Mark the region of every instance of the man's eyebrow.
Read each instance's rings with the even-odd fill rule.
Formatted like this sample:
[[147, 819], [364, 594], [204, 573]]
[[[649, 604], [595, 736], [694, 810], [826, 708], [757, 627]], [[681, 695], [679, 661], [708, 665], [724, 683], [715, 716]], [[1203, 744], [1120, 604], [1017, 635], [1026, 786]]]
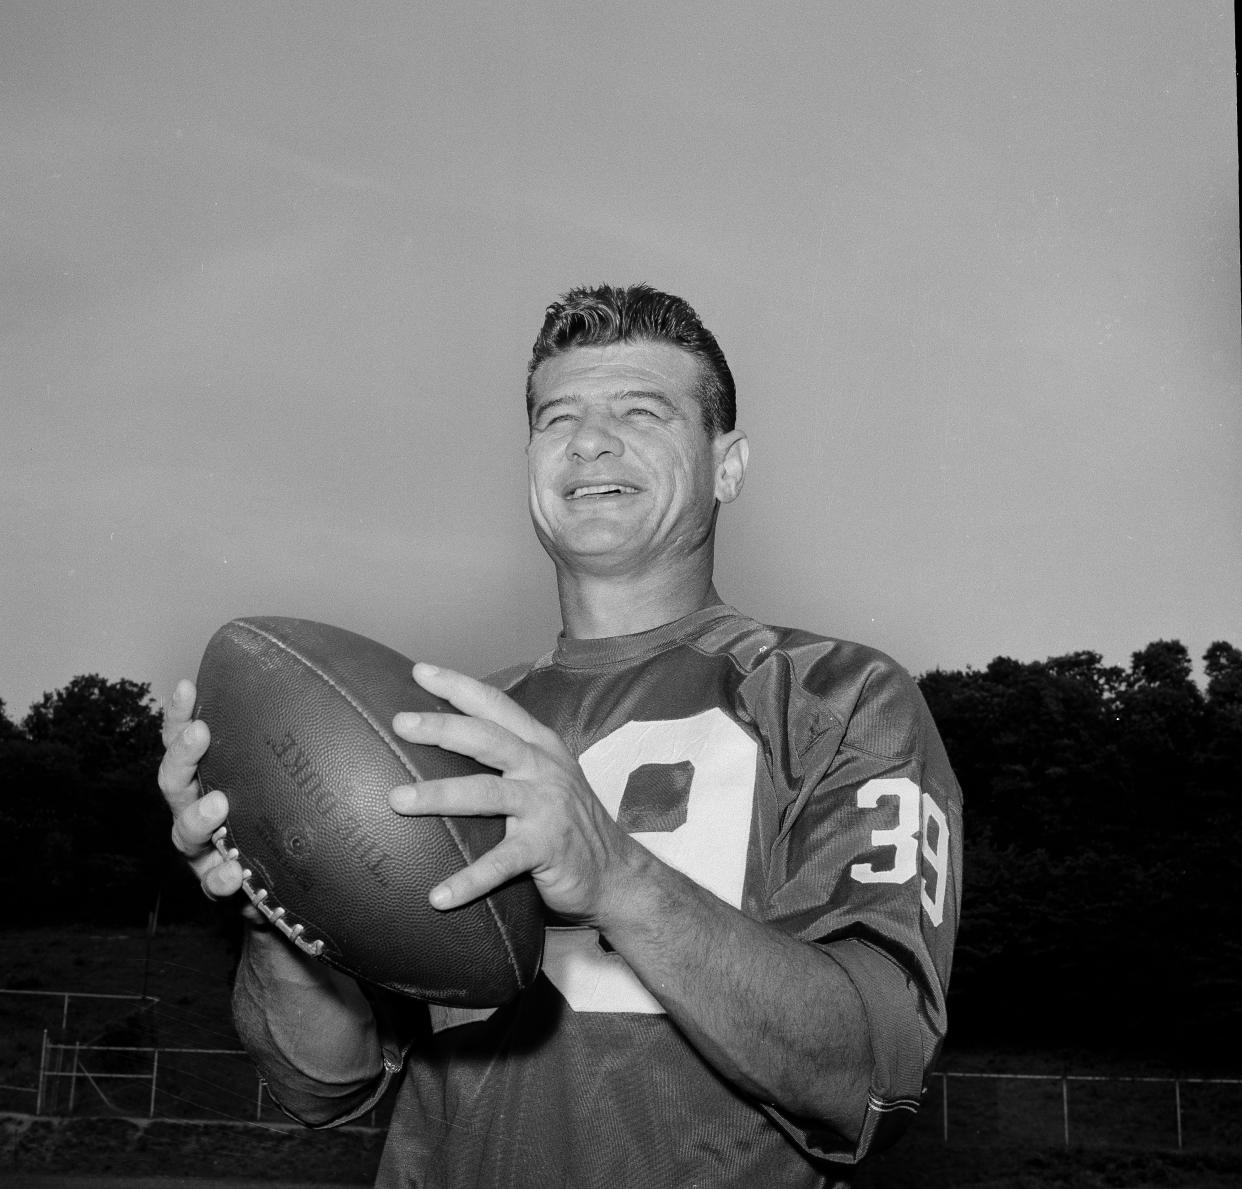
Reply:
[[[667, 411], [675, 414], [679, 412], [678, 406], [660, 390], [628, 389], [609, 394], [608, 400], [621, 401], [632, 399], [645, 399], [657, 404]], [[568, 406], [577, 406], [582, 404], [583, 398], [578, 394], [573, 393], [537, 401], [532, 410], [532, 420], [536, 420], [551, 410]]]
[[614, 399], [647, 399], [659, 405], [669, 412], [675, 413], [679, 412], [678, 406], [660, 390], [627, 390], [617, 394]]
[[532, 419], [536, 419], [548, 410], [569, 405], [577, 405], [581, 403], [581, 397], [574, 395], [568, 395], [537, 401], [532, 410]]

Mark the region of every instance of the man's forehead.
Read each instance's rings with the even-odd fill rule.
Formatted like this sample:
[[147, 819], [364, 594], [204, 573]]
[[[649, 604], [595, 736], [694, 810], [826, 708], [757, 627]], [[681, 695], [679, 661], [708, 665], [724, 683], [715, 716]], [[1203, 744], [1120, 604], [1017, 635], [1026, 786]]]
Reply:
[[673, 395], [680, 393], [690, 397], [695, 395], [700, 376], [697, 357], [675, 345], [663, 342], [633, 341], [602, 346], [576, 347], [544, 360], [536, 369], [532, 377], [532, 386], [538, 396], [548, 398], [569, 392], [592, 393], [650, 390]]

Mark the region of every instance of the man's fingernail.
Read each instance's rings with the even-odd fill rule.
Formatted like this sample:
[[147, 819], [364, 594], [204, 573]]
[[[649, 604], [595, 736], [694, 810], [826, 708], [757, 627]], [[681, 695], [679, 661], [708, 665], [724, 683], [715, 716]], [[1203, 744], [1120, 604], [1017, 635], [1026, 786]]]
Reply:
[[450, 906], [451, 902], [451, 893], [447, 886], [443, 885], [439, 885], [430, 892], [429, 899], [432, 906], [438, 909], [444, 909]]
[[432, 664], [420, 661], [416, 664], [416, 668], [420, 669], [423, 675], [433, 677], [439, 673], [439, 668]]
[[415, 786], [406, 785], [397, 787], [390, 791], [389, 798], [390, 807], [398, 811], [407, 811], [413, 808], [418, 796], [417, 790]]

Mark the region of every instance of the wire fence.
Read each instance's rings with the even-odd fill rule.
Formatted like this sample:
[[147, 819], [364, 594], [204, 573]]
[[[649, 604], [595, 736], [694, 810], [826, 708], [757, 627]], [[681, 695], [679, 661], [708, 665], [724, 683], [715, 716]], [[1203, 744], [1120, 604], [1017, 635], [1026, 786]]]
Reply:
[[[248, 1056], [242, 1049], [91, 1045], [53, 1041], [44, 1034], [36, 1085], [22, 1088], [33, 1100], [33, 1114], [58, 1117], [95, 1116], [198, 1121], [223, 1120], [261, 1124], [290, 1122], [265, 1093], [265, 1083]], [[361, 1126], [380, 1126], [388, 1117], [377, 1108], [356, 1123]]]
[[1135, 1151], [1242, 1150], [1242, 1078], [1159, 1077], [1070, 1074], [975, 1073], [946, 1071], [932, 1074], [919, 1125], [925, 1136], [934, 1128], [942, 1142], [950, 1146], [980, 1146], [1002, 1144], [1043, 1148], [1127, 1148]]
[[[1137, 1151], [1242, 1151], [1242, 1078], [1223, 1078], [945, 1072], [933, 1073], [916, 1128], [925, 1138], [952, 1147], [1011, 1145], [1033, 1148], [1122, 1148]], [[235, 1043], [210, 1046], [94, 1043], [68, 1039], [62, 1027], [72, 1017], [70, 999], [91, 997], [47, 992], [60, 1016], [36, 1043], [37, 1058], [15, 1069], [0, 1068], [0, 1109], [58, 1117], [109, 1116], [137, 1119], [226, 1120], [269, 1126], [288, 1122], [271, 1101], [252, 1062]], [[383, 1127], [391, 1107], [382, 1105], [357, 1122], [360, 1126]], [[135, 1000], [140, 1011], [155, 1006], [149, 997], [97, 996], [101, 999]]]
[[[287, 1125], [291, 1122], [266, 1093], [264, 1081], [230, 1029], [223, 1032], [215, 1020], [196, 1018], [196, 1013], [161, 1003], [156, 997], [0, 989], [9, 1008], [0, 1042], [0, 1111], [52, 1117], [115, 1117], [187, 1121], [227, 1121], [262, 1125]], [[356, 1121], [361, 1127], [386, 1125], [390, 1108], [383, 1104]], [[150, 1038], [162, 1035], [179, 1039], [168, 1044]]]

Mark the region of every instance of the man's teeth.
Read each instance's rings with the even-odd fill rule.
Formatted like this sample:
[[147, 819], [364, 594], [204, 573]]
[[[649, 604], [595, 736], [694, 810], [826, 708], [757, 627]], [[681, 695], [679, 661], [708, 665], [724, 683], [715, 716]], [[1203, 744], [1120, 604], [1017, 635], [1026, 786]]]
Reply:
[[594, 495], [613, 494], [630, 494], [637, 493], [637, 488], [621, 485], [595, 485], [576, 488], [571, 491], [567, 498], [576, 499]]

